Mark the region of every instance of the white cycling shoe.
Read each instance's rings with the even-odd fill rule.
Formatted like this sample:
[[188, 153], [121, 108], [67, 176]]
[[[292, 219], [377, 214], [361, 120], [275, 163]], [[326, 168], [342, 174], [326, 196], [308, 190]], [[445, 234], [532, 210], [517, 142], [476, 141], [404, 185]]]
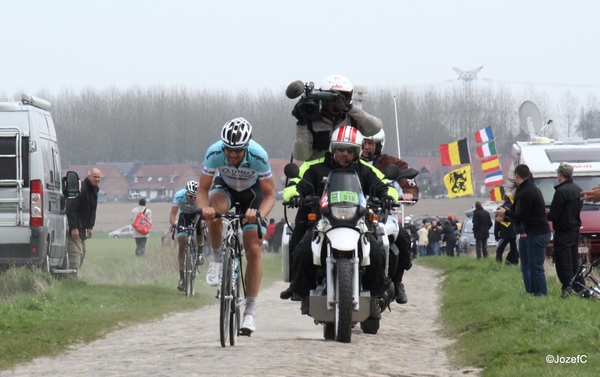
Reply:
[[220, 279], [222, 271], [223, 263], [221, 262], [212, 262], [209, 264], [209, 268], [206, 277], [206, 281], [209, 286], [218, 286], [220, 282]]
[[254, 315], [249, 314], [245, 314], [243, 317], [242, 326], [241, 324], [240, 330], [241, 334], [249, 336], [250, 334], [256, 330], [255, 321], [255, 319]]

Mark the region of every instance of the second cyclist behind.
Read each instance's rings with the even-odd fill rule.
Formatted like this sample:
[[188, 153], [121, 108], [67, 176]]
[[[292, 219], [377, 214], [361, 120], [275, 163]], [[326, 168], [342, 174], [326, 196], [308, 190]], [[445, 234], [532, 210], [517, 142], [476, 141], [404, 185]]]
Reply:
[[[215, 213], [225, 213], [238, 202], [240, 206], [240, 211], [245, 214], [243, 229], [243, 244], [247, 261], [245, 277], [246, 291], [246, 306], [240, 331], [247, 336], [255, 330], [255, 308], [262, 275], [261, 252], [262, 239], [258, 239], [257, 224], [257, 209], [262, 219], [266, 218], [274, 206], [276, 199], [274, 188], [274, 181], [266, 151], [257, 143], [251, 139], [252, 127], [248, 121], [243, 118], [235, 118], [225, 123], [221, 132], [221, 140], [210, 146], [206, 153], [203, 169], [200, 178], [198, 192], [199, 207], [203, 210], [203, 217], [207, 222], [210, 244], [213, 255], [206, 278], [207, 283], [212, 286], [218, 286], [223, 263], [222, 226], [221, 219], [215, 218]], [[263, 237], [266, 233], [266, 224], [261, 224]]]
[[[183, 292], [184, 288], [184, 265], [185, 251], [187, 240], [187, 234], [181, 230], [193, 222], [196, 216], [197, 205], [196, 200], [196, 195], [198, 186], [198, 182], [194, 181], [188, 181], [185, 188], [178, 191], [174, 196], [170, 213], [169, 218], [171, 226], [176, 229], [176, 233], [178, 245], [178, 258], [180, 277], [177, 289]], [[203, 233], [201, 229], [201, 220], [196, 223], [196, 230], [198, 245], [203, 243], [202, 237]], [[199, 252], [197, 264], [202, 265], [204, 262], [203, 252]]]

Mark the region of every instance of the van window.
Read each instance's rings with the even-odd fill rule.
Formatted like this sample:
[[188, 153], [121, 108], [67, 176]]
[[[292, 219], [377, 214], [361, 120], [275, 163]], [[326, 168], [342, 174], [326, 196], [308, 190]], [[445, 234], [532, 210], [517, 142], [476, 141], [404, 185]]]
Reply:
[[[557, 178], [535, 178], [534, 182], [543, 194], [546, 206], [550, 206], [554, 195], [555, 190], [554, 187], [559, 184]], [[583, 189], [581, 190], [590, 190], [591, 188], [600, 184], [600, 177], [592, 177], [584, 176], [580, 177], [574, 176], [572, 181]]]
[[[17, 173], [16, 140], [16, 136], [14, 137], [0, 137], [0, 155], [5, 156], [16, 156], [14, 157], [4, 157], [0, 158], [0, 179], [16, 180], [18, 176]], [[22, 158], [20, 162], [21, 164], [21, 177], [24, 187], [29, 187], [29, 138], [24, 136], [21, 140], [21, 154]]]

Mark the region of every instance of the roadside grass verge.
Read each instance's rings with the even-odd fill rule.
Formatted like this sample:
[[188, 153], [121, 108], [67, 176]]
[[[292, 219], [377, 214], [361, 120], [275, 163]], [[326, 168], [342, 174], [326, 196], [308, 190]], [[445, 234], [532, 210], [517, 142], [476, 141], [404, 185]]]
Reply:
[[[175, 289], [179, 278], [175, 248], [161, 246], [159, 238], [148, 240], [145, 257], [134, 256], [135, 242], [131, 239], [112, 239], [96, 237], [87, 241], [87, 252], [81, 272], [81, 279], [53, 279], [34, 269], [24, 268], [12, 268], [0, 274], [3, 291], [0, 301], [0, 369], [5, 370], [39, 357], [58, 355], [77, 345], [91, 342], [112, 331], [138, 323], [157, 320], [173, 312], [191, 311], [207, 305], [216, 304], [216, 288], [207, 286], [204, 280], [209, 261], [202, 267], [196, 283], [196, 293], [194, 297], [187, 297]], [[263, 279], [261, 289], [281, 279], [281, 255], [263, 253]], [[17, 287], [4, 294], [4, 286]], [[214, 316], [219, 316], [216, 308]]]
[[[444, 335], [457, 341], [447, 350], [452, 360], [457, 366], [472, 366], [483, 368], [483, 376], [597, 376], [600, 369], [600, 330], [598, 325], [600, 308], [600, 301], [587, 300], [575, 296], [560, 299], [561, 287], [555, 274], [547, 276], [549, 296], [537, 297], [525, 293], [520, 267], [500, 264], [492, 258], [481, 260], [470, 258], [427, 257], [417, 259], [416, 263], [441, 270], [443, 274], [441, 319]], [[547, 358], [560, 361], [560, 356], [565, 363], [547, 362]], [[579, 356], [578, 363], [572, 363], [575, 359]]]

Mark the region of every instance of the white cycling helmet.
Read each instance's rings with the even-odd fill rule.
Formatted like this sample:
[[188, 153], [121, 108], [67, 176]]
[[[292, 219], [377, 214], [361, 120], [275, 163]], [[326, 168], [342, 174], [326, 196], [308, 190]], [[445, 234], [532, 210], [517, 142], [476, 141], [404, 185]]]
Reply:
[[353, 91], [353, 86], [351, 82], [344, 76], [340, 75], [330, 75], [324, 79], [324, 80], [321, 84], [320, 89], [322, 90], [329, 91], [334, 90], [343, 92], [347, 92], [351, 94]]
[[221, 134], [221, 139], [225, 147], [234, 148], [243, 148], [248, 145], [252, 135], [252, 127], [248, 121], [240, 117], [241, 118], [236, 118], [226, 122], [222, 129]]
[[187, 195], [189, 195], [193, 197], [196, 197], [197, 189], [199, 184], [198, 183], [198, 182], [191, 180], [192, 181], [188, 181], [186, 185]]
[[361, 155], [363, 143], [363, 136], [359, 130], [353, 127], [346, 125], [342, 125], [333, 131], [330, 146], [330, 151], [333, 155], [335, 149], [340, 148], [351, 148], [354, 153], [355, 159], [358, 159]]

